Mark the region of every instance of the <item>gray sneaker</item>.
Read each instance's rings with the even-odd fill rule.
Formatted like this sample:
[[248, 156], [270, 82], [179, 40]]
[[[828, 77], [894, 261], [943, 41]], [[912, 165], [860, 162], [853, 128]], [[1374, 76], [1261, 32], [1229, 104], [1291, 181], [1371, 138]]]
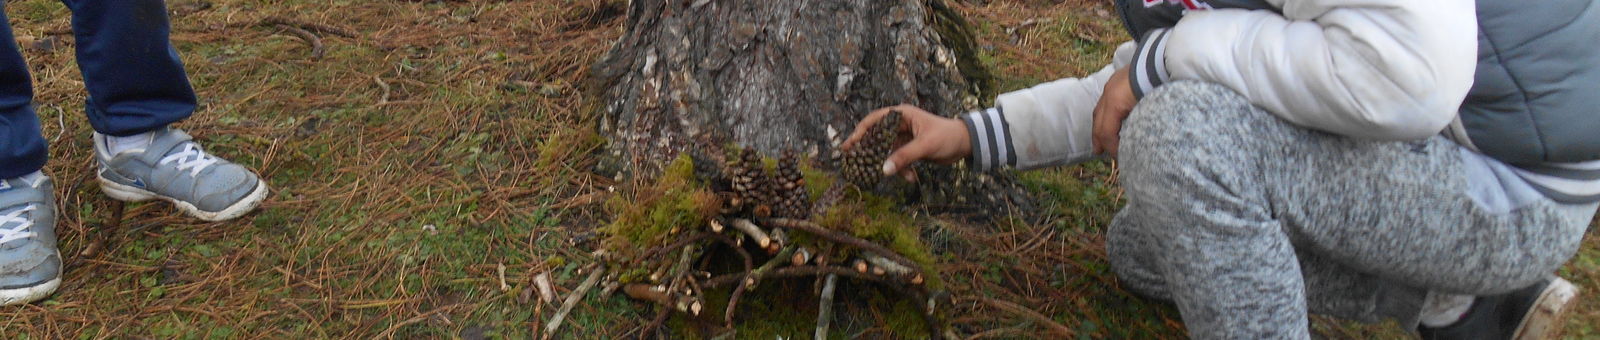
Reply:
[[1514, 291], [1499, 295], [1477, 297], [1467, 312], [1454, 324], [1443, 327], [1418, 327], [1418, 333], [1423, 340], [1479, 340], [1538, 340], [1554, 338], [1564, 325], [1567, 313], [1575, 307], [1578, 288], [1566, 280], [1557, 277]]
[[223, 221], [241, 216], [252, 210], [267, 197], [268, 187], [255, 173], [244, 167], [208, 154], [182, 130], [168, 127], [151, 132], [152, 140], [147, 148], [124, 151], [115, 155], [108, 154], [104, 135], [96, 134], [94, 140], [101, 169], [98, 175], [103, 191], [114, 199], [133, 202], [159, 198], [170, 202], [187, 214], [206, 221]]
[[42, 175], [31, 175], [16, 179], [0, 179], [0, 306], [29, 303], [50, 295], [59, 287], [62, 263], [56, 244], [55, 225], [55, 206], [53, 196], [53, 186], [48, 178]]

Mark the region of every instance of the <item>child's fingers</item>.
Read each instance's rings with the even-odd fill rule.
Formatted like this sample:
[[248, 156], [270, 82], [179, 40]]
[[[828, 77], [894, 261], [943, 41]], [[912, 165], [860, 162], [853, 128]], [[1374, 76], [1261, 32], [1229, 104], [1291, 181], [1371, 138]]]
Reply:
[[844, 150], [848, 150], [854, 146], [854, 144], [864, 137], [867, 132], [881, 120], [889, 111], [897, 109], [899, 106], [892, 106], [878, 109], [870, 113], [859, 122], [844, 143], [841, 144], [840, 149]]
[[923, 138], [925, 139], [915, 139], [901, 147], [898, 148], [890, 154], [883, 167], [883, 175], [889, 175], [902, 174], [910, 169], [913, 164], [929, 157], [937, 150], [937, 144], [931, 139]]

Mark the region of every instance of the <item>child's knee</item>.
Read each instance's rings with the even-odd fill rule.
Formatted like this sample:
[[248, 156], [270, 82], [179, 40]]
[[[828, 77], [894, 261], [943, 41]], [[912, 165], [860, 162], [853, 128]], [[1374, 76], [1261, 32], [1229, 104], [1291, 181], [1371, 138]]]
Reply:
[[1192, 140], [1196, 138], [1208, 139], [1238, 137], [1240, 131], [1260, 127], [1259, 120], [1270, 118], [1261, 110], [1255, 108], [1240, 94], [1219, 84], [1195, 81], [1177, 81], [1165, 85], [1153, 91], [1139, 103], [1123, 126], [1123, 139], [1158, 139], [1177, 137]]

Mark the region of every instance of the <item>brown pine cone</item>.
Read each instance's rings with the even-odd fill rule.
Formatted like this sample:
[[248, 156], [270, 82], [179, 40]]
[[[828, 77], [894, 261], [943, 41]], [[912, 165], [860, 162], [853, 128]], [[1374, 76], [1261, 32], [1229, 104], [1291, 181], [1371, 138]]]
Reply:
[[749, 207], [757, 216], [764, 217], [773, 209], [773, 196], [772, 179], [761, 160], [760, 156], [753, 149], [745, 148], [733, 159], [729, 160], [729, 176], [733, 190], [745, 207]]
[[841, 157], [839, 168], [844, 179], [862, 190], [873, 190], [882, 178], [882, 165], [892, 150], [894, 141], [897, 135], [901, 119], [899, 111], [891, 110], [863, 138]]
[[809, 198], [805, 186], [803, 174], [799, 169], [799, 160], [795, 152], [791, 150], [785, 151], [777, 164], [774, 188], [777, 194], [777, 199], [775, 215], [779, 217], [794, 218], [807, 218], [809, 214]]

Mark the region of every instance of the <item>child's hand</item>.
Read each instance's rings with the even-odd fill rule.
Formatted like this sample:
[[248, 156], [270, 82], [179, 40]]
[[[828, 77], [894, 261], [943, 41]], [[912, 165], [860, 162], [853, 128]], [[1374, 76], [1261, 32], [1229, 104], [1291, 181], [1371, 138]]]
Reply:
[[914, 106], [901, 104], [897, 106], [882, 108], [874, 111], [860, 121], [848, 139], [841, 145], [841, 149], [847, 150], [852, 147], [877, 123], [892, 110], [899, 110], [902, 121], [899, 125], [900, 132], [895, 142], [895, 148], [883, 165], [883, 174], [888, 175], [899, 175], [909, 181], [915, 181], [914, 171], [907, 171], [916, 162], [925, 160], [943, 164], [950, 164], [967, 157], [971, 154], [970, 136], [965, 123], [958, 119], [940, 117]]
[[1114, 158], [1117, 154], [1118, 150], [1121, 127], [1137, 102], [1128, 78], [1128, 70], [1126, 66], [1115, 71], [1106, 84], [1103, 92], [1093, 112], [1092, 134], [1093, 150], [1094, 154], [1103, 154]]

